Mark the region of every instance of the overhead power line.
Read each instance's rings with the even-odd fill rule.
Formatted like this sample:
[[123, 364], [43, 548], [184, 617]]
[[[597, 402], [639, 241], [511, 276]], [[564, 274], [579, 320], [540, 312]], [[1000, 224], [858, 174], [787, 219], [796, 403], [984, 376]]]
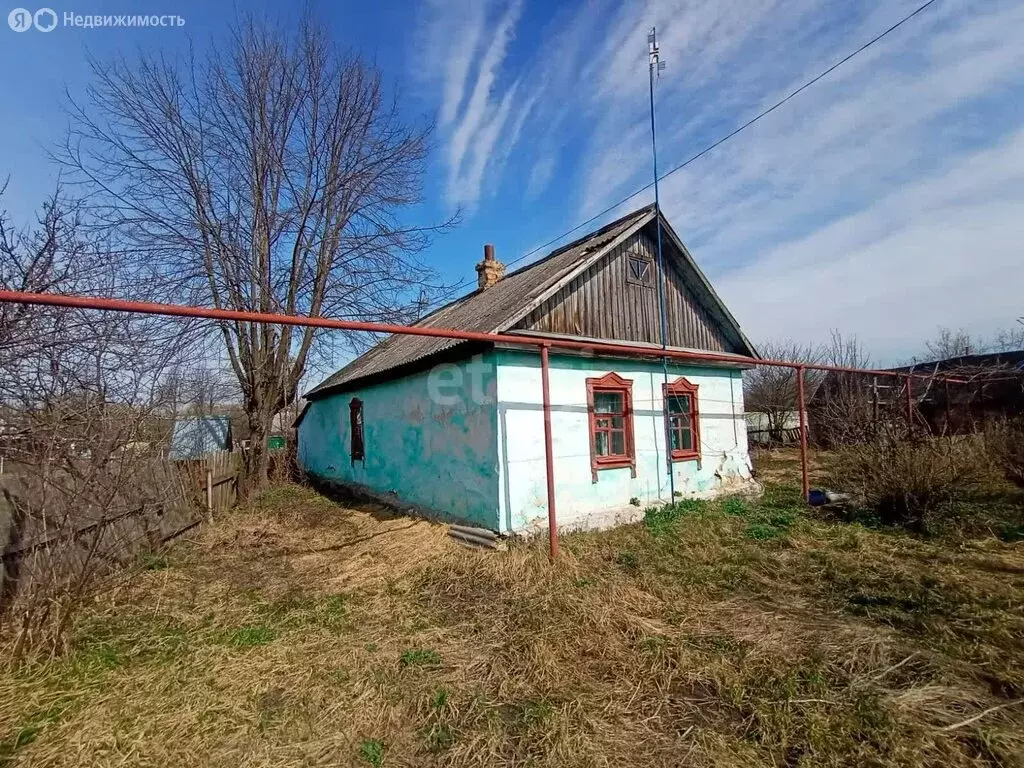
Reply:
[[[659, 182], [684, 168], [733, 138], [782, 106], [792, 99], [883, 39], [935, 3], [938, 0], [928, 0], [897, 22], [795, 89], [783, 98], [727, 134], [658, 177]], [[655, 186], [652, 181], [591, 217], [568, 230], [534, 248], [506, 265], [512, 266], [523, 261], [592, 223]], [[470, 281], [465, 281], [456, 288], [468, 285]]]

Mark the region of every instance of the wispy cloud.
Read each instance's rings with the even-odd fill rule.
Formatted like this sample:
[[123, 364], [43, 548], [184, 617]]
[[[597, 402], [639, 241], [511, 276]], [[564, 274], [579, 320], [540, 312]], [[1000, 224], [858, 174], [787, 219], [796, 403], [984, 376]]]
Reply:
[[[1012, 320], [1004, 274], [1013, 242], [1020, 240], [1019, 163], [1024, 125], [1024, 47], [1018, 45], [1024, 7], [1016, 0], [943, 0], [738, 137], [668, 179], [662, 186], [663, 207], [753, 337], [790, 335], [808, 339], [834, 326], [896, 353], [940, 324], [991, 330]], [[655, 23], [668, 69], [657, 85], [660, 160], [662, 171], [708, 145], [919, 5], [922, 0], [885, 0], [840, 4], [817, 0], [596, 0], [562, 8], [545, 24], [520, 30], [520, 3], [498, 9], [491, 0], [465, 13], [446, 9], [465, 28], [462, 38], [447, 37], [436, 67], [445, 74], [441, 111], [450, 200], [474, 204], [493, 194], [513, 202], [562, 206], [566, 229], [649, 182], [651, 175], [645, 36]], [[937, 197], [936, 188], [972, 189], [970, 197]], [[512, 34], [525, 56], [508, 57]], [[942, 241], [966, 248], [970, 233], [970, 259]], [[624, 208], [647, 203], [650, 194], [632, 199]], [[464, 40], [473, 53], [467, 56], [454, 39]], [[540, 242], [555, 233], [528, 233]]]
[[[501, 165], [501, 153], [495, 154], [496, 141], [511, 126], [516, 132], [525, 118], [524, 105], [517, 101], [518, 82], [513, 81], [503, 91], [498, 87], [500, 72], [522, 11], [522, 0], [515, 0], [504, 9], [485, 2], [467, 0], [463, 2], [435, 2], [428, 5], [426, 22], [428, 41], [421, 63], [441, 84], [440, 128], [444, 136], [447, 173], [446, 193], [450, 203], [472, 206], [479, 200], [486, 173], [491, 167]], [[520, 110], [519, 117], [510, 124], [513, 106]]]
[[717, 287], [744, 325], [763, 338], [787, 336], [820, 341], [831, 326], [855, 333], [882, 362], [895, 361], [916, 350], [907, 341], [932, 337], [938, 325], [962, 327], [988, 334], [994, 328], [1011, 326], [1021, 311], [1020, 277], [1021, 243], [1024, 239], [1024, 129], [995, 146], [952, 161], [858, 211], [837, 219], [799, 239], [778, 243], [748, 265], [720, 276]]

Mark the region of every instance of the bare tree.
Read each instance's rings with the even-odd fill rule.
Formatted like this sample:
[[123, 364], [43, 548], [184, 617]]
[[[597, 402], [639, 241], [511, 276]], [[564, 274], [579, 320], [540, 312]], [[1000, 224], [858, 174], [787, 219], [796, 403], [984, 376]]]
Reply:
[[1021, 318], [1017, 326], [1008, 328], [1000, 329], [994, 336], [992, 341], [989, 346], [991, 351], [996, 352], [1004, 352], [1015, 351], [1024, 349], [1024, 318]]
[[[322, 27], [307, 19], [293, 35], [256, 22], [244, 23], [226, 44], [213, 46], [208, 58], [178, 63], [159, 55], [92, 65], [95, 81], [86, 104], [72, 103], [73, 127], [61, 159], [93, 190], [93, 207], [150, 261], [177, 297], [221, 308], [393, 321], [410, 321], [422, 289], [437, 291], [432, 272], [416, 258], [433, 234], [454, 222], [428, 226], [403, 225], [398, 216], [419, 201], [430, 128], [407, 125], [395, 101], [386, 97], [379, 70], [355, 55], [338, 52]], [[248, 489], [265, 483], [268, 465], [266, 441], [274, 414], [296, 399], [298, 384], [321, 332], [226, 321], [217, 326], [241, 391], [252, 440], [245, 462]]]
[[963, 356], [986, 351], [987, 345], [980, 339], [974, 338], [967, 331], [960, 329], [955, 331], [941, 326], [938, 331], [936, 338], [925, 342], [926, 357], [931, 360], [939, 360]]
[[984, 353], [1014, 351], [1024, 349], [1024, 323], [1014, 326], [997, 330], [989, 339], [973, 335], [962, 329], [954, 331], [944, 327], [939, 328], [935, 338], [925, 342], [925, 351], [922, 357], [929, 362]]
[[[744, 373], [744, 401], [746, 411], [762, 414], [768, 433], [768, 441], [772, 443], [784, 442], [787, 430], [792, 430], [799, 419], [798, 406], [797, 371], [793, 368], [773, 366], [759, 366]], [[762, 356], [769, 359], [791, 361], [797, 363], [819, 363], [824, 352], [819, 348], [788, 340], [760, 343], [758, 348]], [[805, 371], [805, 396], [809, 399], [820, 380], [819, 371]]]
[[[827, 447], [860, 442], [872, 435], [878, 420], [878, 400], [874, 377], [869, 374], [839, 371], [830, 371], [824, 375], [809, 406], [812, 435], [816, 442]], [[845, 336], [837, 330], [832, 330], [830, 343], [823, 349], [822, 362], [831, 366], [860, 369], [872, 366], [870, 358], [855, 336]]]

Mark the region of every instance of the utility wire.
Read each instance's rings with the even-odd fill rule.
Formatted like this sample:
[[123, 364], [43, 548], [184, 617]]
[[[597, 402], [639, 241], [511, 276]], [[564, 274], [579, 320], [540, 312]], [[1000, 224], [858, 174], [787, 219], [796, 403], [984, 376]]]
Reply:
[[[730, 133], [712, 143], [680, 164], [672, 168], [659, 177], [659, 182], [681, 170], [736, 136], [782, 106], [802, 92], [826, 77], [840, 67], [878, 42], [935, 3], [938, 0], [928, 0], [913, 11], [873, 38], [788, 94], [783, 98], [738, 127]], [[606, 215], [638, 195], [654, 187], [654, 182], [650, 182], [632, 193], [570, 229], [538, 246], [505, 265], [512, 266], [519, 263]], [[455, 289], [463, 287], [473, 281], [463, 281]]]

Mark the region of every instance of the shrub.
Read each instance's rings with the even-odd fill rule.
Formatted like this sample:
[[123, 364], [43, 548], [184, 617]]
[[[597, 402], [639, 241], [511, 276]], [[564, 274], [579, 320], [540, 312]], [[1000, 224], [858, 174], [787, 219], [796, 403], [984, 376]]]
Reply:
[[958, 504], [967, 500], [978, 491], [988, 472], [987, 458], [978, 441], [969, 437], [964, 438], [900, 440], [895, 434], [884, 432], [870, 441], [843, 449], [837, 454], [832, 470], [831, 482], [837, 489], [854, 493], [875, 513], [882, 524], [900, 526], [916, 532], [925, 532], [953, 512]]
[[996, 467], [1005, 475], [1006, 479], [1020, 487], [1024, 487], [1024, 417], [1019, 417], [1015, 419], [998, 422], [989, 426], [984, 433], [986, 448]]

